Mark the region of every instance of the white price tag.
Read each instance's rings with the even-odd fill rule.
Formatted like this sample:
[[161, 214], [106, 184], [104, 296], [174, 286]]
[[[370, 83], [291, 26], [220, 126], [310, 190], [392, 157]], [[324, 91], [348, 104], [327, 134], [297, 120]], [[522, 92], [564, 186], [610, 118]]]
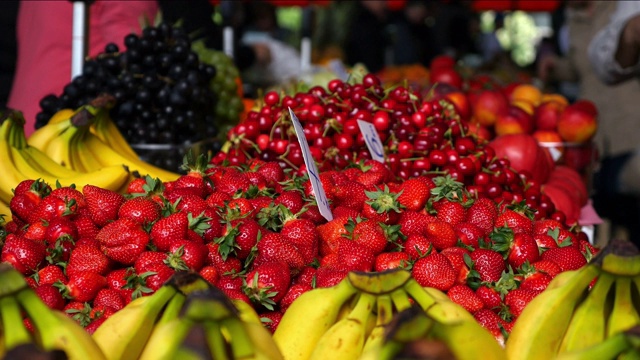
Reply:
[[320, 213], [328, 222], [334, 219], [326, 195], [319, 177], [319, 172], [309, 148], [307, 140], [304, 134], [303, 128], [298, 119], [289, 106], [290, 116], [299, 142], [303, 157], [315, 196]]
[[373, 160], [383, 163], [385, 162], [385, 157], [383, 145], [379, 136], [373, 124], [362, 120], [357, 120], [360, 130], [363, 136], [369, 151]]

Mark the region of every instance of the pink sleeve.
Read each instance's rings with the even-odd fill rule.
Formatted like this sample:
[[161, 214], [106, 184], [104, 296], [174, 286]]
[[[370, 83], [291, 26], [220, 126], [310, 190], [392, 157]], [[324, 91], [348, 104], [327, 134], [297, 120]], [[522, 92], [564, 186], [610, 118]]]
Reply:
[[117, 1], [97, 0], [91, 7], [91, 24], [90, 31], [91, 43], [89, 55], [93, 56], [103, 51], [106, 44], [112, 42], [116, 43], [122, 51], [125, 36], [131, 33], [141, 33], [141, 20], [145, 18], [152, 24], [157, 14], [158, 8], [157, 1], [153, 0], [137, 1]]

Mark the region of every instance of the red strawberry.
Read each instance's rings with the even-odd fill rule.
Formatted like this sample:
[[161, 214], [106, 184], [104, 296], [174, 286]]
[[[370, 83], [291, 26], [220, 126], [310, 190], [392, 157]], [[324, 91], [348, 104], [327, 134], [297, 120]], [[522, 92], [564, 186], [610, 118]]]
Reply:
[[466, 285], [457, 284], [451, 287], [447, 292], [448, 297], [454, 302], [460, 305], [472, 314], [484, 307], [484, 303], [474, 292], [471, 288]]
[[535, 240], [529, 233], [521, 232], [514, 232], [511, 228], [505, 227], [499, 227], [490, 236], [493, 244], [492, 248], [497, 251], [503, 254], [508, 263], [513, 269], [517, 269], [525, 263], [532, 263], [538, 260], [540, 256], [538, 246]]
[[65, 216], [69, 216], [75, 213], [76, 208], [75, 203], [68, 203], [63, 200], [53, 196], [46, 196], [39, 202], [37, 206], [31, 214], [28, 220], [29, 223], [33, 223], [42, 221], [51, 222], [56, 218], [60, 218]]
[[280, 311], [268, 311], [260, 314], [262, 323], [272, 334], [275, 332], [284, 314]]
[[116, 311], [120, 310], [125, 306], [125, 302], [122, 298], [121, 293], [117, 290], [110, 288], [102, 288], [96, 295], [93, 301], [94, 308], [99, 307], [107, 307], [111, 308]]
[[452, 226], [448, 223], [438, 220], [429, 222], [425, 224], [425, 235], [427, 238], [437, 250], [442, 250], [456, 245], [458, 240], [455, 231]]
[[89, 324], [84, 327], [84, 329], [87, 333], [91, 335], [106, 321], [108, 317], [101, 316], [101, 317], [91, 321]]
[[354, 224], [352, 230], [351, 239], [356, 242], [370, 249], [373, 253], [375, 255], [379, 254], [384, 251], [389, 242], [384, 229], [379, 223], [368, 220], [364, 220]]
[[94, 223], [101, 227], [105, 226], [109, 222], [114, 220], [117, 218], [119, 207], [126, 201], [125, 197], [117, 192], [91, 185], [85, 185], [82, 190], [89, 212]]
[[530, 290], [536, 292], [540, 292], [546, 289], [548, 285], [552, 279], [548, 274], [533, 270], [535, 271], [525, 273], [520, 283], [520, 289], [526, 290]]
[[159, 264], [152, 264], [147, 267], [145, 272], [137, 272], [138, 276], [142, 277], [146, 286], [147, 287], [152, 290], [155, 291], [162, 287], [166, 282], [176, 271], [165, 264], [161, 263]]
[[[176, 211], [183, 212], [187, 214], [191, 214], [195, 217], [203, 213], [208, 206], [206, 201], [198, 195], [190, 194], [185, 194], [175, 199], [169, 196], [168, 197], [171, 203], [175, 205]], [[171, 193], [175, 195], [175, 191]]]
[[175, 182], [174, 188], [189, 188], [194, 190], [200, 197], [204, 197], [208, 188], [205, 183], [205, 179], [207, 170], [210, 166], [206, 154], [201, 154], [196, 157], [189, 151], [185, 157], [180, 169], [186, 172], [186, 175], [180, 176]]
[[72, 221], [66, 217], [54, 219], [47, 224], [45, 235], [45, 240], [48, 244], [55, 243], [55, 241], [61, 237], [65, 236], [69, 237], [73, 240], [78, 240], [78, 231], [76, 223]]
[[439, 253], [446, 256], [450, 262], [453, 268], [457, 275], [456, 280], [456, 284], [466, 284], [468, 275], [470, 271], [468, 266], [465, 261], [465, 255], [468, 256], [469, 250], [459, 247], [452, 247], [444, 249]]
[[325, 267], [321, 267], [317, 269], [316, 280], [316, 288], [322, 288], [331, 287], [336, 285], [342, 281], [347, 275], [348, 271], [343, 270], [339, 269]]
[[90, 216], [86, 215], [80, 215], [75, 217], [73, 221], [77, 229], [77, 234], [78, 238], [95, 238], [100, 229], [93, 221]]
[[106, 279], [108, 288], [118, 291], [125, 303], [128, 304], [131, 300], [140, 296], [144, 293], [148, 293], [152, 291], [146, 287], [143, 279], [138, 276], [133, 268], [121, 268], [112, 271], [106, 275]]
[[425, 287], [433, 287], [443, 291], [449, 290], [455, 283], [457, 275], [447, 257], [438, 253], [432, 253], [420, 259], [419, 259], [414, 263], [412, 271], [413, 276], [419, 284]]
[[304, 200], [301, 192], [292, 190], [288, 190], [281, 193], [274, 199], [274, 203], [277, 205], [281, 204], [285, 206], [291, 213], [295, 214], [299, 213], [304, 205]]
[[63, 310], [66, 304], [66, 302], [63, 297], [59, 290], [54, 286], [50, 284], [42, 284], [34, 289], [35, 292], [40, 298], [49, 308], [57, 310]]
[[493, 200], [486, 198], [479, 198], [467, 210], [466, 221], [477, 226], [483, 230], [485, 236], [489, 234], [493, 229], [497, 214], [497, 208], [495, 203]]
[[90, 315], [92, 308], [90, 304], [86, 302], [75, 301], [71, 301], [64, 307], [63, 312], [75, 321], [80, 325], [84, 327], [89, 325], [92, 320]]
[[215, 243], [219, 244], [219, 251], [223, 258], [224, 259], [231, 255], [235, 255], [239, 260], [245, 260], [249, 255], [256, 244], [257, 244], [259, 235], [263, 229], [256, 221], [251, 218], [243, 218], [230, 221], [222, 231], [222, 235], [218, 238], [214, 239]]
[[[208, 248], [203, 244], [194, 242], [187, 240], [176, 240], [171, 245], [169, 251], [171, 254], [168, 258], [169, 266], [177, 270], [181, 269], [186, 270], [188, 269], [197, 272], [203, 267], [208, 255]], [[174, 267], [174, 261], [179, 260], [179, 265]]]
[[348, 233], [347, 229], [345, 228], [348, 218], [334, 216], [333, 220], [321, 225], [317, 226], [318, 234], [320, 238], [320, 245], [319, 249], [321, 255], [325, 255], [329, 253], [334, 252], [337, 245], [337, 241], [344, 235]]
[[30, 240], [18, 235], [10, 234], [6, 236], [4, 245], [1, 254], [1, 260], [10, 264], [23, 275], [29, 275], [37, 271], [40, 265], [45, 258], [45, 247], [44, 243]]
[[475, 290], [475, 294], [480, 298], [483, 303], [485, 308], [493, 310], [496, 310], [500, 308], [502, 304], [502, 298], [500, 294], [493, 286], [487, 285], [481, 285]]
[[150, 237], [151, 241], [158, 251], [167, 252], [173, 240], [185, 239], [187, 230], [189, 227], [189, 220], [187, 214], [184, 212], [176, 212], [160, 219], [152, 225], [150, 232]]
[[510, 312], [513, 316], [517, 318], [522, 312], [526, 306], [539, 292], [529, 290], [521, 289], [514, 289], [508, 293], [505, 297], [504, 302], [507, 306]]
[[223, 290], [236, 290], [242, 292], [244, 283], [243, 282], [243, 278], [239, 276], [235, 275], [224, 275], [220, 277], [218, 282], [217, 287]]
[[343, 183], [330, 188], [330, 190], [335, 201], [335, 206], [341, 205], [361, 212], [364, 202], [368, 200], [366, 193], [366, 187], [360, 183], [348, 180]]
[[217, 191], [207, 196], [205, 200], [208, 206], [208, 207], [215, 208], [223, 208], [227, 202], [231, 200], [232, 198], [229, 194]]
[[245, 174], [236, 169], [230, 167], [225, 169], [224, 174], [217, 181], [214, 177], [214, 182], [216, 190], [227, 194], [232, 196], [238, 191], [245, 192], [251, 187], [251, 183]]
[[254, 265], [270, 262], [285, 262], [293, 272], [298, 271], [305, 265], [304, 259], [298, 250], [279, 233], [267, 232], [257, 244], [258, 253]]
[[533, 238], [539, 248], [543, 250], [559, 247], [556, 241], [552, 236], [545, 234], [535, 234]]
[[84, 197], [83, 193], [74, 187], [59, 187], [51, 190], [50, 195], [61, 199], [68, 203], [73, 200], [79, 210], [86, 207], [86, 201]]
[[129, 219], [119, 219], [108, 224], [100, 230], [96, 237], [101, 245], [101, 250], [106, 254], [109, 259], [125, 265], [132, 265], [140, 254], [144, 252], [149, 241], [149, 234], [142, 229], [141, 225]]
[[211, 265], [207, 265], [207, 266], [202, 267], [199, 272], [200, 275], [212, 285], [215, 286], [220, 276], [219, 272], [215, 266]]
[[47, 226], [45, 221], [38, 221], [27, 225], [26, 230], [22, 236], [30, 240], [40, 242], [44, 242], [45, 240]]
[[221, 276], [227, 274], [236, 274], [241, 272], [243, 266], [240, 260], [236, 257], [231, 256], [224, 259], [220, 253], [219, 246], [220, 245], [213, 243], [206, 244], [208, 251], [208, 258], [206, 264], [215, 266]]
[[419, 211], [423, 210], [430, 195], [430, 188], [423, 181], [413, 178], [404, 181], [400, 187], [400, 193], [397, 199], [400, 204], [409, 211]]
[[542, 272], [548, 275], [552, 278], [553, 278], [562, 271], [562, 270], [559, 265], [552, 261], [548, 260], [540, 260], [530, 265], [533, 266], [538, 272]]
[[107, 282], [104, 276], [92, 271], [86, 271], [77, 273], [70, 277], [66, 285], [67, 295], [72, 299], [79, 302], [88, 302], [93, 300], [98, 292], [103, 288], [107, 286]]
[[415, 260], [423, 257], [427, 255], [432, 251], [433, 247], [431, 243], [424, 235], [418, 234], [411, 234], [406, 237], [404, 247], [404, 251], [408, 254], [411, 259]]
[[337, 218], [343, 218], [354, 219], [358, 218], [361, 214], [361, 211], [358, 210], [354, 208], [348, 207], [343, 205], [339, 205], [335, 207], [334, 207], [332, 212], [334, 219]]
[[279, 301], [280, 309], [283, 313], [298, 297], [304, 293], [313, 289], [310, 285], [304, 284], [292, 284], [287, 291], [284, 297]]
[[491, 310], [487, 309], [481, 309], [473, 314], [475, 319], [481, 326], [489, 331], [500, 344], [504, 346], [505, 339], [501, 328], [502, 320], [498, 314]]
[[151, 224], [160, 218], [161, 212], [160, 206], [157, 202], [145, 197], [135, 197], [124, 202], [118, 210], [118, 218], [126, 218], [134, 221], [142, 225]]
[[502, 255], [496, 251], [480, 248], [472, 251], [469, 255], [469, 257], [473, 266], [472, 276], [476, 277], [483, 282], [495, 282], [501, 279], [502, 273], [506, 268]]
[[461, 203], [457, 201], [451, 201], [444, 199], [434, 204], [437, 212], [436, 217], [440, 220], [448, 223], [453, 226], [454, 226], [466, 220], [466, 210], [465, 206]]
[[35, 276], [39, 285], [51, 285], [59, 281], [65, 285], [67, 281], [67, 278], [63, 271], [59, 266], [53, 265], [47, 265], [40, 269]]
[[363, 217], [387, 224], [395, 224], [398, 220], [401, 212], [400, 207], [401, 206], [397, 199], [399, 194], [395, 193], [391, 193], [387, 185], [385, 185], [383, 190], [377, 189], [374, 191], [367, 191], [365, 192], [369, 200], [365, 201], [362, 211]]
[[564, 246], [566, 247], [561, 247], [549, 249], [542, 253], [541, 258], [543, 260], [549, 260], [556, 263], [560, 267], [562, 271], [574, 270], [578, 269], [587, 264], [586, 259], [579, 249], [573, 246]]
[[354, 241], [344, 238], [339, 240], [337, 249], [338, 259], [338, 265], [334, 268], [345, 271], [366, 271], [364, 272], [372, 271], [375, 260], [375, 255], [370, 249]]
[[9, 203], [9, 207], [14, 218], [20, 219], [24, 223], [28, 222], [32, 215], [43, 198], [49, 194], [51, 190], [49, 185], [42, 181], [28, 180], [24, 180], [18, 184], [14, 190], [14, 194]]
[[291, 280], [289, 268], [284, 262], [272, 262], [262, 264], [257, 266], [247, 274], [245, 291], [248, 295], [250, 299], [256, 303], [260, 304], [269, 310], [273, 310], [274, 306], [285, 296], [289, 288]]
[[305, 266], [292, 280], [292, 284], [300, 284], [305, 285], [310, 287], [314, 287], [316, 275], [317, 270], [313, 267], [309, 266]]
[[110, 263], [109, 259], [101, 250], [91, 246], [81, 246], [76, 248], [70, 253], [69, 261], [66, 268], [66, 272], [68, 276], [73, 276], [76, 274], [87, 271], [92, 271], [102, 275], [106, 275], [110, 269]]
[[480, 240], [484, 235], [484, 231], [476, 225], [465, 221], [459, 223], [454, 226], [454, 230], [458, 239], [465, 245], [473, 248], [477, 248]]
[[421, 212], [411, 211], [402, 211], [398, 220], [397, 225], [400, 225], [400, 232], [406, 236], [413, 234], [425, 234], [426, 224], [431, 221], [435, 218]]
[[380, 272], [392, 269], [399, 268], [409, 269], [411, 265], [409, 255], [405, 252], [384, 252], [377, 255], [375, 260], [374, 267], [374, 271]]
[[519, 212], [509, 209], [507, 209], [497, 217], [494, 224], [495, 227], [501, 227], [505, 226], [512, 229], [514, 233], [522, 233], [531, 234], [533, 229], [533, 224], [530, 218], [523, 214]]
[[317, 257], [318, 253], [319, 236], [315, 225], [310, 219], [298, 218], [285, 221], [280, 232], [285, 238], [295, 246], [303, 257], [305, 263], [308, 264], [312, 262]]
[[284, 171], [280, 165], [276, 162], [265, 162], [264, 164], [260, 165], [256, 171], [262, 175], [263, 175], [269, 184], [279, 183], [285, 179], [285, 175]]

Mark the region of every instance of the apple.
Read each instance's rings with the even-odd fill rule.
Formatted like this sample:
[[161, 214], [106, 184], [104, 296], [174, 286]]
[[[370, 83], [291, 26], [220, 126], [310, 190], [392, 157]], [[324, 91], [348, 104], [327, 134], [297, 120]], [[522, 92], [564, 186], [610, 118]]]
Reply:
[[455, 65], [456, 61], [454, 57], [447, 55], [438, 55], [433, 58], [430, 63], [430, 70], [433, 70], [439, 68], [453, 68]]
[[478, 140], [478, 142], [482, 143], [490, 141], [494, 136], [492, 130], [484, 126], [478, 125], [480, 124], [473, 122], [468, 123], [468, 128], [467, 133], [475, 135]]
[[536, 129], [541, 130], [556, 130], [558, 121], [560, 117], [566, 106], [560, 102], [554, 101], [549, 101], [541, 104], [537, 107], [533, 115]]
[[430, 78], [430, 82], [433, 84], [438, 84], [442, 83], [450, 85], [457, 89], [461, 89], [462, 87], [463, 80], [460, 74], [452, 67], [440, 67], [431, 69]]
[[566, 107], [559, 117], [557, 125], [557, 130], [564, 141], [575, 143], [584, 143], [590, 141], [596, 133], [597, 127], [597, 112], [594, 113], [593, 109], [583, 103], [574, 103]]
[[495, 90], [484, 90], [477, 95], [472, 107], [472, 114], [475, 121], [484, 126], [493, 126], [497, 120], [498, 116], [507, 112], [509, 107], [509, 104], [506, 96], [501, 91]]
[[584, 143], [566, 147], [562, 160], [563, 164], [581, 173], [585, 171], [597, 158], [597, 151], [592, 143]]
[[528, 134], [533, 132], [534, 126], [533, 118], [526, 111], [515, 105], [508, 105], [507, 111], [498, 115], [497, 119], [494, 125], [496, 135], [519, 134]]
[[588, 202], [589, 194], [588, 190], [587, 185], [581, 174], [575, 170], [567, 166], [563, 165], [557, 165], [552, 172], [547, 183], [558, 182], [563, 182], [569, 185], [571, 189], [576, 192], [579, 199], [579, 204], [582, 208]]
[[468, 120], [471, 114], [471, 108], [469, 100], [467, 96], [464, 92], [460, 91], [454, 91], [442, 96], [454, 105], [460, 117], [464, 120]]
[[528, 171], [538, 183], [542, 184], [546, 182], [555, 165], [552, 159], [547, 152], [542, 149], [535, 138], [529, 134], [509, 134], [494, 138], [488, 145], [494, 149], [497, 158], [505, 158], [509, 160], [511, 167], [517, 171]]
[[566, 217], [566, 224], [575, 224], [579, 218], [581, 208], [578, 204], [578, 200], [573, 194], [566, 191], [567, 190], [557, 184], [551, 183], [549, 184], [543, 184], [541, 187], [541, 192], [549, 197], [557, 210], [562, 211]]

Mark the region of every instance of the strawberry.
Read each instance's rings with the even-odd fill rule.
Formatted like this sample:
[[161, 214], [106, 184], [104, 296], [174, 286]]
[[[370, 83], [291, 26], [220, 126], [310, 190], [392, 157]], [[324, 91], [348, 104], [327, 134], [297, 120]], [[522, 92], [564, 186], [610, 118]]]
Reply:
[[144, 279], [138, 276], [133, 268], [129, 267], [130, 268], [121, 268], [112, 271], [106, 275], [107, 287], [118, 291], [125, 304], [128, 304], [131, 300], [141, 296], [146, 293], [153, 291], [145, 286]]
[[67, 277], [59, 266], [53, 265], [48, 265], [41, 268], [34, 276], [34, 277], [39, 285], [51, 285], [57, 282], [60, 282], [66, 285]]
[[276, 330], [283, 316], [283, 311], [268, 311], [260, 314], [262, 323], [264, 327], [265, 327], [273, 334]]
[[180, 240], [185, 238], [187, 230], [189, 227], [189, 220], [188, 215], [184, 212], [176, 212], [160, 219], [153, 224], [150, 231], [150, 239], [152, 243], [157, 249], [159, 251], [165, 252], [169, 250], [170, 245], [173, 240]]
[[304, 200], [301, 192], [292, 190], [284, 191], [275, 197], [274, 202], [276, 206], [281, 204], [285, 206], [291, 213], [295, 214], [299, 213], [302, 209], [304, 205]]
[[484, 235], [484, 231], [476, 225], [465, 221], [459, 223], [454, 226], [454, 230], [457, 237], [463, 244], [472, 248], [478, 248], [480, 239], [482, 239]]
[[433, 287], [443, 291], [449, 290], [455, 283], [457, 274], [455, 272], [450, 262], [445, 255], [437, 253], [432, 253], [414, 262], [412, 270], [412, 274], [418, 283], [424, 287]]
[[304, 259], [300, 253], [285, 237], [278, 233], [270, 232], [266, 232], [257, 245], [258, 253], [254, 265], [270, 262], [282, 262], [287, 264], [292, 271], [296, 272], [302, 268], [305, 264]]
[[118, 219], [126, 218], [134, 221], [144, 226], [153, 223], [159, 219], [161, 215], [161, 207], [157, 202], [145, 197], [135, 197], [124, 202], [120, 207], [118, 211]]
[[95, 237], [100, 243], [102, 251], [106, 254], [109, 259], [124, 265], [132, 265], [136, 260], [138, 256], [144, 252], [149, 241], [149, 234], [142, 229], [141, 225], [129, 219], [123, 218], [112, 222], [103, 227]]
[[47, 226], [45, 221], [38, 221], [27, 225], [26, 230], [22, 236], [30, 240], [40, 242], [44, 242], [45, 240]]
[[[208, 206], [207, 202], [204, 199], [197, 195], [191, 194], [185, 194], [178, 197], [179, 198], [174, 198], [170, 196], [167, 197], [172, 204], [174, 204], [176, 211], [185, 213], [190, 214], [195, 217], [203, 213]], [[175, 195], [175, 191], [171, 193]]]
[[206, 228], [202, 232], [202, 237], [203, 241], [207, 242], [211, 242], [216, 238], [222, 236], [223, 231], [223, 227], [220, 216], [217, 213], [215, 209], [209, 207], [204, 211], [203, 216], [203, 222]]
[[236, 169], [228, 167], [230, 168], [225, 168], [224, 174], [218, 179], [213, 179], [216, 190], [227, 194], [232, 196], [238, 192], [245, 192], [251, 187], [251, 183], [245, 174]]
[[30, 218], [43, 198], [49, 194], [51, 190], [49, 185], [42, 181], [28, 180], [24, 180], [19, 183], [14, 190], [14, 194], [9, 203], [9, 207], [13, 217], [25, 223], [29, 221]]
[[538, 260], [540, 256], [538, 246], [535, 240], [529, 233], [521, 232], [514, 232], [510, 227], [499, 227], [494, 230], [490, 236], [493, 244], [492, 248], [503, 255], [509, 265], [515, 270], [525, 263], [532, 263]]
[[100, 290], [96, 295], [93, 301], [94, 308], [99, 307], [108, 307], [116, 311], [120, 310], [125, 306], [125, 302], [122, 298], [121, 293], [117, 290], [108, 287]]
[[542, 219], [533, 222], [533, 226], [532, 230], [533, 234], [548, 234], [549, 231], [552, 230], [564, 228], [563, 224], [556, 220], [550, 219]]
[[451, 287], [447, 292], [447, 296], [454, 302], [460, 305], [472, 314], [478, 311], [484, 307], [484, 303], [474, 292], [471, 288], [466, 285], [458, 284]]
[[475, 291], [476, 296], [481, 299], [486, 309], [496, 310], [500, 308], [502, 304], [502, 298], [500, 292], [497, 291], [496, 288], [490, 285], [480, 285]]
[[219, 272], [215, 266], [211, 265], [207, 265], [202, 267], [199, 272], [200, 276], [201, 276], [212, 285], [215, 287], [220, 276]]
[[395, 224], [399, 217], [400, 211], [400, 204], [397, 199], [399, 194], [395, 193], [391, 193], [388, 186], [386, 184], [382, 190], [378, 189], [374, 191], [365, 191], [365, 193], [369, 199], [363, 204], [362, 215], [366, 218], [387, 224]]
[[71, 202], [66, 202], [63, 200], [53, 196], [46, 196], [39, 202], [37, 206], [31, 214], [28, 220], [29, 223], [33, 223], [42, 221], [49, 222], [53, 221], [56, 218], [60, 218], [65, 216], [69, 216], [75, 213], [75, 203]]
[[305, 285], [311, 287], [315, 287], [316, 272], [317, 272], [316, 268], [309, 266], [304, 266], [301, 270], [292, 280], [292, 284], [300, 284]]
[[540, 292], [546, 289], [548, 285], [552, 279], [548, 274], [542, 272], [536, 271], [534, 268], [533, 271], [528, 270], [524, 270], [523, 273], [524, 273], [523, 278], [520, 283], [520, 289], [526, 290], [530, 290], [536, 292]]
[[411, 211], [402, 211], [398, 220], [397, 225], [400, 225], [400, 232], [406, 236], [413, 234], [425, 234], [425, 230], [427, 222], [433, 221], [434, 218], [428, 215], [421, 212]]
[[141, 195], [145, 194], [145, 190], [144, 187], [147, 183], [145, 178], [136, 178], [132, 180], [131, 180], [127, 186], [126, 193], [126, 194], [131, 195]]
[[444, 222], [440, 220], [435, 220], [425, 224], [425, 228], [424, 232], [426, 237], [437, 250], [442, 250], [456, 245], [458, 240], [455, 231], [452, 226], [448, 223]]
[[47, 252], [46, 259], [49, 263], [56, 264], [64, 263], [68, 262], [70, 255], [72, 251], [77, 245], [71, 237], [65, 236], [59, 237], [55, 242], [47, 244], [46, 254]]
[[313, 289], [310, 285], [304, 284], [291, 284], [284, 297], [279, 301], [280, 310], [283, 312], [302, 294]]
[[66, 236], [71, 238], [71, 240], [78, 240], [78, 229], [75, 221], [71, 221], [67, 216], [62, 218], [56, 218], [49, 222], [46, 228], [45, 235], [45, 241], [49, 244], [54, 243], [61, 237]]
[[250, 191], [255, 188], [259, 191], [261, 191], [267, 189], [267, 181], [265, 177], [261, 174], [256, 172], [245, 172], [246, 175], [252, 185], [250, 189]]
[[40, 265], [45, 258], [45, 247], [44, 243], [30, 240], [14, 234], [8, 234], [5, 239], [4, 245], [1, 252], [1, 260], [10, 264], [23, 275], [30, 275], [37, 271]]
[[546, 250], [552, 248], [556, 248], [559, 246], [558, 245], [555, 239], [551, 236], [547, 234], [535, 234], [533, 237], [538, 247], [542, 250]]
[[368, 198], [365, 192], [366, 188], [363, 184], [353, 181], [348, 180], [343, 183], [330, 188], [333, 197], [335, 202], [335, 206], [341, 205], [361, 212], [364, 203]]
[[228, 194], [221, 192], [213, 192], [213, 193], [206, 197], [205, 200], [209, 208], [221, 208], [225, 207], [225, 204], [233, 198]]
[[303, 257], [305, 263], [308, 264], [312, 262], [317, 257], [318, 253], [319, 236], [315, 225], [311, 220], [302, 218], [294, 218], [290, 220], [285, 220], [280, 232], [287, 240], [293, 244]]
[[574, 270], [578, 269], [587, 264], [586, 259], [579, 249], [573, 246], [564, 246], [566, 247], [561, 247], [549, 249], [542, 253], [541, 258], [543, 260], [548, 260], [556, 263], [560, 267], [562, 271]]
[[324, 224], [320, 225], [316, 227], [320, 240], [319, 251], [321, 255], [325, 255], [329, 253], [334, 252], [337, 245], [337, 241], [344, 235], [348, 233], [348, 232], [345, 226], [349, 219], [345, 217], [340, 217], [334, 216], [333, 220], [329, 221]]
[[50, 195], [58, 198], [68, 203], [75, 202], [76, 206], [77, 206], [78, 210], [84, 209], [86, 206], [86, 201], [84, 196], [82, 192], [75, 188], [75, 186], [69, 186], [67, 187], [58, 187], [51, 190]]
[[63, 312], [75, 321], [80, 325], [84, 327], [89, 325], [92, 320], [90, 315], [92, 308], [90, 304], [86, 302], [75, 301], [71, 301], [64, 307]]
[[238, 259], [243, 260], [247, 258], [258, 241], [260, 234], [263, 229], [256, 221], [251, 218], [242, 218], [244, 219], [231, 220], [222, 231], [221, 237], [214, 239], [214, 242], [220, 245], [219, 251], [224, 260], [230, 255], [235, 255]]
[[100, 249], [90, 246], [81, 246], [75, 248], [70, 254], [69, 261], [66, 267], [66, 273], [70, 277], [82, 272], [88, 271], [92, 271], [102, 275], [106, 275], [110, 269], [110, 263], [109, 259]]
[[95, 238], [100, 229], [93, 221], [89, 215], [79, 215], [74, 218], [72, 222], [76, 225], [77, 233], [78, 238]]
[[429, 186], [419, 179], [412, 178], [403, 182], [400, 188], [400, 193], [397, 199], [402, 206], [409, 211], [415, 211], [417, 212], [423, 210], [430, 195], [430, 190]]
[[89, 212], [94, 223], [100, 227], [104, 226], [117, 218], [119, 208], [126, 200], [124, 196], [114, 191], [97, 187], [92, 185], [85, 185], [82, 190]]
[[186, 175], [180, 176], [175, 182], [174, 188], [189, 188], [195, 190], [196, 194], [202, 198], [205, 196], [208, 188], [205, 183], [207, 169], [211, 166], [208, 158], [205, 154], [201, 154], [196, 157], [194, 157], [192, 152], [188, 152], [184, 158], [183, 164], [181, 164], [180, 169], [186, 172]]
[[341, 218], [354, 219], [358, 218], [361, 214], [361, 211], [357, 210], [357, 209], [349, 207], [343, 205], [339, 205], [335, 207], [334, 207], [332, 211], [333, 217], [336, 218]]
[[485, 236], [487, 236], [493, 229], [495, 221], [497, 217], [497, 208], [495, 203], [493, 200], [486, 198], [481, 198], [476, 200], [467, 210], [466, 221], [477, 226], [483, 230]]
[[540, 260], [531, 264], [538, 272], [541, 272], [546, 274], [553, 278], [562, 271], [559, 265], [552, 261], [548, 260]]
[[[208, 255], [208, 248], [203, 244], [194, 242], [182, 239], [184, 240], [177, 240], [172, 243], [169, 250], [170, 254], [167, 260], [169, 261], [169, 266], [176, 270], [187, 270], [187, 269], [198, 272], [204, 265]], [[179, 259], [179, 265], [174, 267], [174, 263]]]
[[397, 268], [411, 269], [411, 264], [409, 256], [406, 252], [384, 252], [377, 255], [375, 260], [374, 267], [374, 272], [380, 272]]
[[148, 265], [145, 272], [137, 272], [138, 276], [144, 279], [145, 286], [153, 291], [156, 291], [165, 284], [168, 279], [175, 273], [175, 270], [171, 268], [167, 265], [163, 263], [157, 263]]
[[321, 267], [317, 269], [316, 280], [316, 288], [325, 288], [334, 286], [341, 282], [347, 275], [348, 271], [345, 270], [326, 267]]
[[370, 249], [373, 253], [375, 255], [382, 253], [387, 246], [388, 242], [387, 236], [382, 226], [376, 222], [368, 220], [364, 220], [347, 227], [352, 229], [351, 238], [354, 241]]
[[103, 316], [91, 321], [89, 324], [84, 327], [84, 329], [87, 333], [91, 335], [94, 334], [97, 329], [106, 321], [108, 317]]
[[404, 252], [406, 252], [412, 260], [415, 260], [423, 257], [427, 255], [432, 251], [433, 247], [431, 243], [424, 235], [418, 234], [411, 234], [406, 237], [404, 245]]
[[231, 274], [236, 274], [241, 272], [243, 267], [242, 262], [236, 257], [227, 257], [225, 260], [220, 253], [219, 246], [220, 245], [213, 243], [206, 244], [208, 251], [208, 256], [206, 264], [215, 266], [218, 271], [220, 275]]
[[506, 268], [502, 255], [494, 250], [478, 248], [472, 251], [469, 255], [472, 270], [470, 276], [478, 279], [483, 282], [494, 282], [500, 280], [503, 272]]
[[241, 291], [244, 295], [243, 289], [244, 283], [243, 278], [234, 274], [235, 275], [225, 275], [221, 276], [218, 282], [217, 287], [223, 290], [236, 290]]
[[444, 249], [439, 253], [446, 256], [450, 262], [453, 268], [457, 275], [456, 280], [456, 284], [466, 284], [468, 275], [470, 270], [465, 261], [465, 255], [469, 255], [469, 250], [459, 247], [452, 247]]
[[264, 176], [264, 177], [269, 185], [283, 181], [285, 179], [285, 175], [284, 171], [280, 165], [276, 162], [272, 161], [273, 162], [266, 162], [258, 167], [257, 172]]
[[83, 272], [79, 272], [69, 277], [69, 279], [66, 285], [66, 291], [62, 294], [78, 302], [88, 302], [93, 300], [98, 292], [103, 288], [107, 286], [107, 282], [104, 276], [92, 271], [85, 271]]
[[473, 315], [475, 319], [481, 326], [489, 331], [500, 344], [504, 346], [505, 339], [503, 333], [501, 326], [502, 326], [502, 320], [499, 315], [495, 312], [491, 310], [487, 309], [481, 309], [476, 312]]
[[59, 290], [54, 286], [50, 284], [42, 284], [33, 289], [40, 299], [51, 309], [58, 310], [63, 310], [66, 304], [66, 302], [63, 297]]
[[522, 289], [514, 289], [508, 293], [505, 297], [504, 302], [507, 306], [510, 312], [513, 316], [517, 318], [522, 312], [526, 306], [539, 292], [535, 291], [528, 290]]
[[288, 291], [291, 280], [289, 267], [284, 262], [271, 262], [256, 266], [253, 270], [247, 273], [245, 291], [252, 301], [263, 306], [269, 310], [273, 310], [274, 306], [282, 300]]
[[436, 217], [440, 220], [450, 224], [450, 225], [454, 226], [466, 220], [466, 210], [465, 206], [461, 203], [457, 201], [451, 201], [444, 199], [435, 204], [434, 206], [437, 212]]
[[375, 255], [369, 248], [354, 241], [342, 237], [338, 242], [337, 252], [338, 256], [338, 265], [334, 268], [345, 271], [366, 271], [364, 272], [372, 271], [375, 260]]
[[533, 229], [533, 224], [530, 218], [523, 214], [514, 210], [507, 209], [500, 214], [499, 214], [494, 223], [494, 227], [501, 227], [505, 226], [511, 228], [514, 233], [522, 233], [531, 234]]

